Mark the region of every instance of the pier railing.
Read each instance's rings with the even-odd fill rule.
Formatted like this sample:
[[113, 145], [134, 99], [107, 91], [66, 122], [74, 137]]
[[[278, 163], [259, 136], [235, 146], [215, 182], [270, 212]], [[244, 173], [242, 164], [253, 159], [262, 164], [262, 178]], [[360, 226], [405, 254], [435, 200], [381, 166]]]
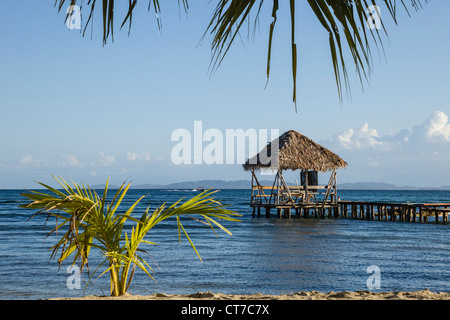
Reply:
[[251, 203], [252, 206], [271, 206], [273, 207], [288, 206], [294, 207], [299, 206], [309, 206], [313, 207], [318, 206], [324, 206], [337, 205], [337, 198], [335, 188], [327, 186], [310, 186], [306, 187], [300, 186], [290, 186], [286, 187], [282, 186], [252, 186]]

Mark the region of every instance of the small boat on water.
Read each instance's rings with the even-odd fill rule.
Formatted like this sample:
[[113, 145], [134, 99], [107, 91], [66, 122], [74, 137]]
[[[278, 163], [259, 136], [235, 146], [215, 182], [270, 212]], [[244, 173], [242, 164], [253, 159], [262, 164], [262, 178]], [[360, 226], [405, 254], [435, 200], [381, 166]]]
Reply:
[[192, 190], [193, 191], [203, 191], [206, 189], [199, 187]]

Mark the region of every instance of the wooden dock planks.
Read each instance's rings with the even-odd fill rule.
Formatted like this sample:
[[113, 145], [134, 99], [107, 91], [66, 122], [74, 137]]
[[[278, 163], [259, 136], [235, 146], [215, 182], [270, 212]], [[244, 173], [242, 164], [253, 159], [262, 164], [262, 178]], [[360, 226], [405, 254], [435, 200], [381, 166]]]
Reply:
[[[319, 218], [343, 218], [384, 221], [394, 221], [416, 223], [416, 222], [423, 223], [430, 222], [447, 224], [450, 213], [450, 203], [396, 203], [374, 202], [348, 201], [339, 201], [335, 204], [324, 205], [320, 204], [303, 205], [296, 203], [288, 205], [286, 204], [279, 206], [267, 203], [252, 204], [253, 210], [253, 216], [254, 218], [256, 209], [259, 217], [261, 208], [265, 208], [265, 216], [269, 218], [271, 209], [275, 209], [277, 213], [277, 218], [284, 218], [291, 219], [292, 217], [301, 218], [306, 218], [310, 217]], [[291, 210], [295, 210], [293, 215]]]

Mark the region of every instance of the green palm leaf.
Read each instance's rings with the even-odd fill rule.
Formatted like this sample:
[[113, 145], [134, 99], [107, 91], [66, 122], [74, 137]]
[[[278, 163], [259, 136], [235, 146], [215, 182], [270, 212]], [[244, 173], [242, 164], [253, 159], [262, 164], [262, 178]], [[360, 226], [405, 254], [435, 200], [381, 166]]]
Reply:
[[[108, 180], [101, 196], [87, 186], [76, 184], [70, 185], [63, 179], [54, 177], [62, 189], [59, 190], [41, 183], [49, 192], [28, 192], [21, 194], [30, 201], [20, 207], [38, 210], [33, 216], [44, 214], [57, 219], [56, 227], [51, 230], [48, 235], [57, 234], [58, 230], [64, 230], [54, 245], [50, 247], [52, 259], [59, 253], [58, 264], [73, 256], [72, 264], [80, 262], [81, 269], [88, 264], [91, 249], [97, 249], [104, 255], [104, 261], [100, 263], [91, 275], [88, 268], [89, 283], [91, 279], [104, 264], [108, 265], [99, 276], [110, 273], [111, 295], [120, 295], [125, 293], [129, 288], [135, 272], [136, 266], [143, 271], [151, 278], [152, 268], [138, 253], [148, 253], [139, 247], [141, 243], [150, 244], [155, 244], [145, 239], [149, 231], [162, 221], [174, 217], [177, 222], [179, 238], [181, 242], [181, 230], [200, 260], [200, 255], [181, 222], [180, 216], [187, 216], [211, 226], [214, 231], [213, 224], [231, 235], [229, 231], [216, 220], [239, 221], [237, 213], [229, 210], [211, 196], [216, 192], [207, 190], [185, 201], [181, 199], [169, 206], [163, 204], [149, 214], [149, 206], [141, 215], [139, 219], [132, 216], [138, 205], [144, 197], [138, 198], [124, 213], [117, 214], [131, 184], [122, 184], [108, 203]], [[126, 221], [135, 222], [130, 234], [122, 232]], [[193, 217], [197, 215], [205, 220], [205, 222]]]
[[[407, 3], [416, 11], [422, 8], [422, 1], [426, 3], [430, 0], [360, 0], [356, 1], [348, 0], [307, 0], [308, 5], [315, 15], [318, 21], [327, 32], [329, 36], [330, 53], [339, 99], [343, 101], [343, 90], [350, 94], [349, 77], [347, 70], [346, 57], [348, 53], [362, 85], [364, 80], [368, 81], [372, 70], [371, 55], [371, 39], [376, 48], [384, 48], [379, 29], [368, 29], [366, 25], [369, 17], [367, 10], [370, 6], [386, 7], [390, 17], [397, 23], [397, 4], [400, 3], [402, 8], [409, 14]], [[263, 5], [268, 2], [272, 4], [272, 19], [269, 29], [267, 62], [266, 69], [268, 82], [270, 74], [272, 57], [272, 48], [275, 26], [279, 18], [278, 13], [280, 4], [279, 0], [216, 0], [216, 5], [212, 17], [203, 37], [210, 32], [212, 36], [211, 48], [212, 52], [211, 71], [216, 70], [221, 64], [244, 25], [251, 25], [247, 23], [254, 11], [255, 26], [259, 20]], [[296, 105], [298, 55], [295, 37], [296, 14], [295, 0], [289, 0], [291, 31], [293, 93], [293, 101]], [[109, 37], [113, 40], [114, 20], [114, 0], [102, 0], [103, 44], [106, 44]], [[129, 0], [125, 16], [121, 24], [121, 29], [128, 21], [130, 33], [133, 12], [136, 8], [137, 0]], [[153, 7], [157, 18], [158, 30], [162, 28], [159, 16], [161, 10], [159, 0], [148, 0], [148, 11]], [[83, 33], [84, 36], [87, 27], [92, 21], [96, 0], [91, 0], [87, 2], [89, 14]], [[54, 5], [58, 7], [58, 12], [70, 1], [56, 0]], [[186, 12], [189, 8], [188, 0], [178, 1], [179, 7], [183, 7]], [[70, 5], [83, 5], [82, 0], [71, 0]], [[387, 31], [382, 19], [382, 29], [387, 36]], [[68, 13], [66, 19], [70, 18]], [[285, 0], [282, 4], [287, 4]]]

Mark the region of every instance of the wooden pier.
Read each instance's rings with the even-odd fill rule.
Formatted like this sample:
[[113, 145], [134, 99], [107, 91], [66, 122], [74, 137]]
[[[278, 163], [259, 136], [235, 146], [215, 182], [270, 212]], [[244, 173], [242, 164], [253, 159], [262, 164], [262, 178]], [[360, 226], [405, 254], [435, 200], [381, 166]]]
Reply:
[[414, 222], [425, 223], [430, 222], [447, 224], [450, 213], [450, 203], [397, 203], [375, 202], [347, 201], [337, 201], [337, 204], [321, 205], [314, 205], [290, 204], [278, 205], [259, 203], [252, 203], [253, 211], [253, 217], [261, 217], [261, 208], [266, 217], [271, 217], [271, 209], [276, 209], [277, 218], [343, 218], [366, 220], [385, 221]]
[[[260, 153], [249, 159], [243, 166], [244, 170], [252, 173], [250, 205], [253, 209], [253, 216], [260, 217], [262, 209], [266, 217], [270, 217], [272, 209], [276, 210], [277, 218], [306, 218], [310, 217], [319, 218], [347, 218], [384, 221], [423, 222], [447, 223], [450, 212], [450, 203], [397, 203], [375, 202], [341, 201], [337, 195], [337, 170], [349, 166], [346, 162], [334, 153], [294, 130], [289, 130], [267, 145]], [[259, 181], [256, 171], [268, 170], [277, 171], [272, 186], [264, 186]], [[299, 182], [294, 185], [288, 185], [282, 172], [287, 170], [300, 172]], [[331, 172], [327, 185], [319, 185], [318, 172], [322, 173]]]

